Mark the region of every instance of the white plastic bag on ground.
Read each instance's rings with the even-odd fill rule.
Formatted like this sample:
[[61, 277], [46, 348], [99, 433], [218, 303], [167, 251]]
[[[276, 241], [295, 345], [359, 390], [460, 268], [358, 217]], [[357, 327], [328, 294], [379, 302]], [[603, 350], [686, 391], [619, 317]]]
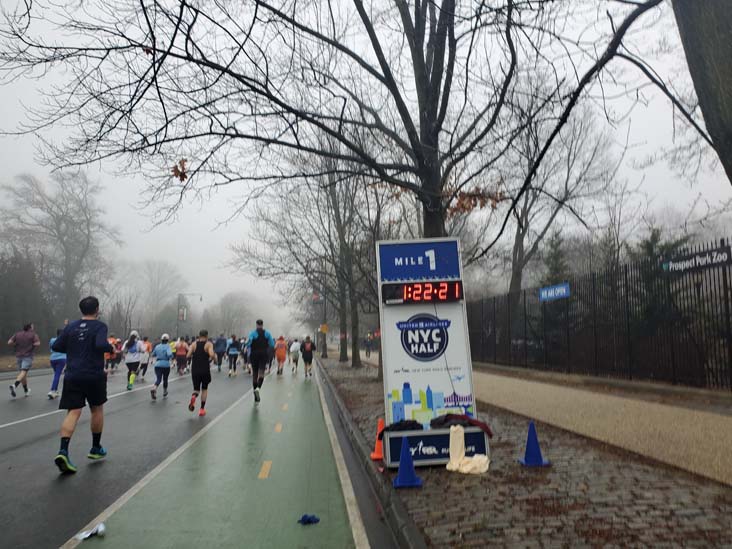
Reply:
[[471, 457], [465, 457], [465, 448], [464, 427], [457, 425], [450, 426], [450, 458], [446, 468], [450, 471], [457, 471], [466, 474], [481, 474], [488, 471], [490, 463], [488, 456], [483, 454], [477, 454]]
[[449, 461], [446, 467], [448, 471], [455, 471], [459, 470], [461, 462], [465, 457], [465, 451], [464, 430], [462, 426], [456, 425], [452, 425], [450, 429], [449, 456], [450, 455]]

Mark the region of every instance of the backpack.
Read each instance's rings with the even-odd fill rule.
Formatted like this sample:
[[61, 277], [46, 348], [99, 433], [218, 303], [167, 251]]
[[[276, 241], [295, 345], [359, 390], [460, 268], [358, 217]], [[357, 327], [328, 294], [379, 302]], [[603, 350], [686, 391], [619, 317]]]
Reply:
[[257, 335], [252, 341], [251, 348], [253, 353], [262, 352], [266, 352], [269, 347], [269, 342], [265, 334], [265, 330], [260, 330], [256, 330]]
[[305, 342], [304, 347], [304, 352], [308, 353], [312, 352], [312, 343], [310, 342]]

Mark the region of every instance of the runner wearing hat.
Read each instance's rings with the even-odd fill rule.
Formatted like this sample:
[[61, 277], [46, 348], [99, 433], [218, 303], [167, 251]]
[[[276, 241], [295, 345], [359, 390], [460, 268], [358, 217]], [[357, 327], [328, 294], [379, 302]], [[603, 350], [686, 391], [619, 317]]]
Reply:
[[139, 339], [139, 335], [137, 331], [133, 330], [128, 339], [124, 344], [123, 349], [125, 363], [128, 369], [127, 376], [127, 391], [132, 390], [141, 360], [141, 356], [143, 352], [143, 347], [142, 343]]
[[151, 391], [151, 398], [156, 401], [157, 395], [157, 390], [162, 380], [164, 391], [163, 396], [167, 397], [168, 380], [171, 368], [171, 361], [174, 357], [174, 353], [170, 346], [169, 335], [165, 332], [161, 337], [161, 342], [153, 349], [152, 356], [154, 360], [154, 367], [156, 380]]

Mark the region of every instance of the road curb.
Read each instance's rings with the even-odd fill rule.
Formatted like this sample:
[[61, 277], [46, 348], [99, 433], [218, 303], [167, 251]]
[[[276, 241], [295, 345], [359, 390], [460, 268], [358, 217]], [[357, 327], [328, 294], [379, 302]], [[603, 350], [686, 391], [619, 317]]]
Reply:
[[361, 466], [366, 472], [371, 485], [382, 506], [387, 523], [392, 531], [399, 546], [412, 549], [425, 549], [427, 545], [423, 535], [409, 515], [407, 510], [389, 481], [376, 468], [370, 457], [371, 448], [353, 419], [337, 391], [327, 371], [320, 360], [316, 360], [324, 381], [324, 386], [336, 405], [338, 415]]

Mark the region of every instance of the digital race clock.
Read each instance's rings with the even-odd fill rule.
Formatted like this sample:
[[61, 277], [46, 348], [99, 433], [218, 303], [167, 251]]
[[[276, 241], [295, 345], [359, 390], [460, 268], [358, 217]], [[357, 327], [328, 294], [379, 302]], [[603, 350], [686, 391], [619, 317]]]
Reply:
[[458, 280], [451, 281], [437, 281], [421, 282], [399, 283], [388, 283], [382, 284], [382, 302], [387, 305], [420, 303], [431, 302], [439, 303], [456, 302], [463, 299], [463, 289], [462, 282]]

